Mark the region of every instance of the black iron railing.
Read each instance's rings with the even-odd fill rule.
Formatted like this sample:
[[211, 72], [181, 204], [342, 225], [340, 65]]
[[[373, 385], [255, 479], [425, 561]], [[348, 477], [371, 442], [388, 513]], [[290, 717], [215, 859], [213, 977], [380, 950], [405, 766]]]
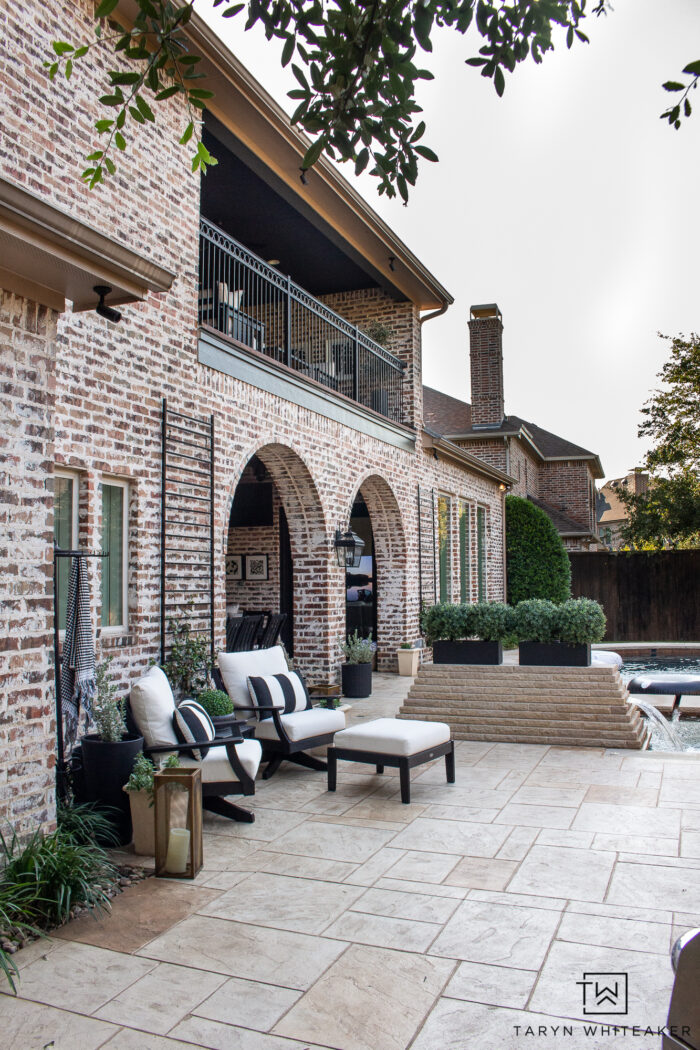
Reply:
[[393, 421], [403, 422], [403, 363], [360, 330], [245, 248], [208, 220], [201, 218], [200, 226], [199, 320], [237, 342], [260, 352]]

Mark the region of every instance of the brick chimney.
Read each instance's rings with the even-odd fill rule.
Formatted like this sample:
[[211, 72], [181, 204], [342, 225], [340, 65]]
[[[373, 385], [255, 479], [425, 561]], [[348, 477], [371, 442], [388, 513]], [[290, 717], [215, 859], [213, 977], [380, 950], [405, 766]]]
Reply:
[[502, 315], [496, 303], [471, 306], [470, 335], [471, 397], [472, 415], [472, 427], [479, 429], [497, 429], [504, 419], [504, 402], [502, 344]]

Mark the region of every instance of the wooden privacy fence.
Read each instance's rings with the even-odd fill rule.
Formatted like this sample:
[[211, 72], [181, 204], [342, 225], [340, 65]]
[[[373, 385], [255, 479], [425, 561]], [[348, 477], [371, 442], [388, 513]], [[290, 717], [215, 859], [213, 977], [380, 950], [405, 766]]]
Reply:
[[596, 599], [603, 605], [607, 618], [606, 641], [700, 641], [700, 550], [650, 552], [609, 552], [603, 553], [571, 552], [572, 594]]

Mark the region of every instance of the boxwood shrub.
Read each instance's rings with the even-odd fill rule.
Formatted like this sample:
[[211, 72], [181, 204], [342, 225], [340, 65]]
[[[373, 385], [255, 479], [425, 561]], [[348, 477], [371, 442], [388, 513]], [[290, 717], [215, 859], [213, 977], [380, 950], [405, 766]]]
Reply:
[[560, 641], [571, 644], [588, 644], [602, 641], [606, 627], [606, 619], [602, 606], [596, 601], [585, 598], [569, 599], [557, 607], [555, 615], [555, 636]]
[[509, 494], [506, 498], [506, 550], [508, 599], [514, 606], [525, 600], [538, 598], [560, 603], [568, 599], [571, 592], [571, 573], [569, 559], [561, 539], [546, 513], [529, 500]]
[[513, 609], [515, 632], [520, 641], [550, 642], [556, 639], [555, 630], [557, 607], [554, 603], [546, 599], [535, 598], [522, 601]]
[[472, 638], [488, 641], [501, 641], [513, 633], [513, 612], [506, 604], [494, 602], [478, 602], [480, 603], [456, 605], [441, 602], [424, 610], [422, 623], [428, 646], [439, 640], [454, 641]]

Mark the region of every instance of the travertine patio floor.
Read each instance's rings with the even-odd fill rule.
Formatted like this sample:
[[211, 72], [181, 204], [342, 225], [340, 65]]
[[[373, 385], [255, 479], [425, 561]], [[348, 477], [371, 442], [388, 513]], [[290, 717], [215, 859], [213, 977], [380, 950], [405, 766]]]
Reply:
[[[286, 765], [270, 782], [261, 782], [254, 800], [256, 823], [242, 826], [213, 816], [206, 821], [204, 869], [194, 883], [148, 880], [122, 894], [107, 920], [81, 919], [17, 955], [22, 971], [18, 997], [0, 999], [0, 1044], [8, 1050], [92, 1050], [183, 1050], [196, 1046], [226, 1050], [300, 1050], [305, 1047], [344, 1050], [509, 1050], [528, 1046], [649, 1050], [660, 1045], [660, 1037], [632, 1032], [632, 1026], [660, 1028], [665, 1020], [672, 983], [669, 950], [677, 934], [700, 923], [700, 756], [461, 742], [457, 748], [457, 783], [446, 785], [443, 762], [415, 771], [411, 806], [401, 806], [396, 776], [341, 762], [337, 793], [327, 794], [324, 775]], [[594, 1016], [583, 1014], [584, 973], [628, 975], [629, 1012]], [[411, 680], [377, 675], [372, 699], [354, 703], [349, 720], [395, 713]], [[627, 1034], [606, 1034], [600, 1023], [628, 1025]], [[583, 1023], [599, 1027], [587, 1036]]]

